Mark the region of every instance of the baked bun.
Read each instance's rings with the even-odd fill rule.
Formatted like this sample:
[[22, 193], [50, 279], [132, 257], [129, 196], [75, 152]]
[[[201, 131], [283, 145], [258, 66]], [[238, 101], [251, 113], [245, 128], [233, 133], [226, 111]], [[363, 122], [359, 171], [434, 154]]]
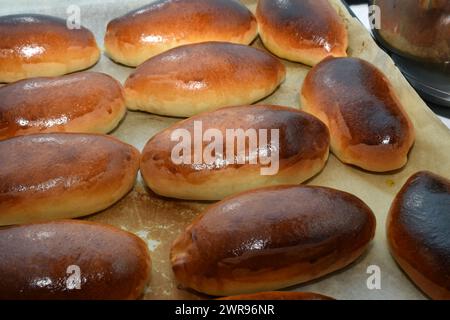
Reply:
[[[154, 136], [146, 145], [143, 151], [141, 161], [141, 173], [148, 186], [157, 194], [168, 197], [193, 200], [219, 200], [229, 195], [258, 187], [285, 184], [298, 184], [312, 177], [322, 170], [328, 158], [329, 144], [329, 134], [325, 125], [315, 117], [292, 108], [259, 105], [261, 106], [241, 106], [224, 108], [211, 112], [198, 115], [174, 125]], [[217, 143], [222, 142], [222, 147], [213, 148]], [[242, 134], [236, 138], [236, 135], [239, 130]], [[184, 145], [186, 151], [181, 150]], [[203, 133], [205, 138], [202, 143]]]
[[69, 29], [65, 20], [56, 17], [34, 14], [20, 14], [0, 17], [0, 82], [12, 82], [27, 78], [43, 76], [57, 76], [85, 69], [95, 64], [100, 59], [100, 52], [92, 32], [83, 27], [79, 29]]
[[279, 57], [313, 66], [325, 58], [330, 56], [337, 57], [345, 57], [348, 44], [348, 37], [346, 27], [340, 16], [327, 0], [285, 0], [281, 1], [265, 0], [259, 0], [256, 13], [261, 38], [266, 48]]
[[149, 58], [175, 47], [186, 44], [210, 41], [221, 41], [244, 44], [250, 44], [257, 35], [257, 21], [251, 12], [237, 0], [158, 0], [113, 20], [108, 24], [105, 39], [105, 48], [108, 55], [115, 61], [125, 65], [138, 66]]
[[375, 66], [363, 60], [356, 58], [328, 58], [312, 69], [305, 79], [301, 92], [302, 108], [320, 119], [328, 126], [331, 136], [331, 147], [334, 154], [344, 163], [355, 165], [369, 171], [384, 172], [398, 169], [404, 166], [407, 161], [408, 153], [414, 142], [415, 136], [413, 125], [389, 81]]
[[357, 259], [365, 250], [374, 235], [375, 229], [375, 218], [370, 208], [355, 196], [341, 191], [321, 187], [299, 186], [279, 186], [249, 191], [226, 199], [211, 206], [200, 216], [175, 240], [171, 250], [171, 263], [176, 278], [182, 286], [215, 296], [225, 296], [276, 290], [312, 280], [345, 267]]
[[0, 141], [0, 225], [6, 225], [84, 216], [106, 209], [120, 199], [133, 187], [139, 166], [139, 152], [133, 147], [109, 136], [67, 133], [52, 133], [17, 137]]
[[129, 109], [145, 111], [168, 116], [186, 117], [227, 106], [250, 104], [259, 100], [272, 93], [285, 78], [286, 70], [283, 64], [276, 58], [264, 51], [252, 47], [236, 44], [217, 42], [204, 43], [187, 45], [175, 48], [150, 59], [137, 68], [130, 76], [126, 82], [125, 86], [127, 105]]
[[397, 262], [415, 284], [433, 299], [450, 299], [450, 239], [449, 235], [450, 225], [450, 180], [444, 178], [429, 172], [418, 172], [409, 179], [397, 195], [391, 206], [387, 222], [387, 236], [391, 252]]
[[35, 78], [19, 81], [0, 88], [0, 140], [19, 135], [38, 133], [60, 132], [107, 133], [115, 128], [126, 113], [124, 93], [120, 83], [106, 74], [89, 72], [83, 72], [64, 76], [51, 78]]
[[333, 300], [335, 299], [320, 294], [305, 292], [292, 292], [277, 291], [273, 292], [263, 292], [259, 293], [242, 295], [226, 297], [217, 300]]
[[141, 295], [150, 278], [151, 262], [146, 244], [138, 237], [133, 234], [111, 226], [82, 221], [67, 220], [63, 221], [36, 224], [32, 224], [6, 228], [0, 230], [0, 280], [0, 300], [11, 299], [29, 300], [54, 299], [135, 299]]

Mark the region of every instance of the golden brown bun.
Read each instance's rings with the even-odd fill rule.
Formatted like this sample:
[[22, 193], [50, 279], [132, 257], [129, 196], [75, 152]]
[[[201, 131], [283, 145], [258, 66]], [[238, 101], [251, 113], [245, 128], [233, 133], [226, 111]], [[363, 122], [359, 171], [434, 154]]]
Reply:
[[379, 172], [391, 171], [403, 167], [407, 161], [408, 153], [414, 142], [415, 136], [413, 125], [389, 81], [375, 66], [363, 60], [356, 58], [328, 58], [312, 69], [306, 77], [301, 92], [302, 108], [320, 119], [328, 126], [331, 136], [331, 147], [334, 154], [343, 162], [354, 165], [370, 171]]
[[57, 219], [78, 217], [94, 213], [107, 208], [121, 198], [133, 187], [139, 164], [139, 153], [135, 148], [109, 136], [68, 133], [56, 133], [22, 136], [0, 141], [0, 225], [7, 225]]
[[276, 291], [274, 292], [266, 292], [251, 294], [242, 295], [226, 297], [217, 300], [334, 300], [333, 298], [325, 296], [320, 294], [305, 292], [288, 292]]
[[89, 72], [83, 72], [65, 76], [50, 78], [35, 78], [19, 81], [0, 88], [0, 140], [16, 136], [36, 133], [63, 132], [107, 133], [113, 130], [124, 116], [126, 111], [124, 94], [120, 83], [106, 74]]
[[125, 85], [126, 98], [128, 108], [134, 110], [141, 110], [162, 115], [185, 117], [227, 106], [250, 104], [259, 100], [272, 93], [280, 84], [284, 80], [286, 73], [285, 67], [278, 59], [263, 51], [252, 47], [236, 44], [217, 42], [209, 42], [199, 44], [185, 45], [168, 51], [150, 59], [140, 66], [130, 76]]
[[407, 55], [417, 58], [429, 60], [433, 62], [441, 63], [450, 61], [450, 1], [446, 0], [431, 0], [411, 1], [389, 0], [377, 0], [373, 2], [380, 7], [381, 16], [380, 14], [381, 29], [378, 31], [381, 36], [389, 45]]
[[[329, 134], [325, 125], [316, 118], [306, 113], [289, 108], [276, 106], [238, 106], [219, 109], [213, 112], [204, 113], [178, 123], [172, 126], [153, 137], [147, 144], [142, 152], [141, 165], [141, 173], [148, 186], [157, 194], [169, 197], [194, 200], [219, 200], [229, 195], [262, 186], [285, 184], [298, 184], [312, 177], [322, 170], [328, 158], [329, 144]], [[176, 164], [172, 159], [172, 153], [180, 140], [171, 141], [171, 136], [181, 129], [187, 130], [194, 139], [194, 123], [201, 120], [204, 133], [210, 128], [219, 130], [224, 137], [223, 151], [213, 157], [214, 163], [207, 164], [204, 157], [200, 163], [194, 163], [195, 149], [191, 148], [191, 164]], [[245, 163], [238, 164], [235, 158], [228, 162], [227, 151], [237, 155], [236, 148], [238, 143], [235, 138], [235, 149], [226, 148], [227, 143], [226, 134], [227, 129], [241, 129], [245, 131], [249, 129], [268, 129], [267, 139], [261, 139], [259, 153], [256, 147], [251, 149], [247, 139], [245, 150], [247, 157]], [[258, 155], [265, 150], [279, 150], [278, 170], [276, 173], [276, 161], [272, 162], [273, 175], [262, 175], [261, 169], [270, 167], [269, 163], [265, 166]], [[272, 143], [271, 129], [279, 129], [279, 147]], [[207, 150], [210, 141], [204, 141], [203, 146], [203, 151]]]
[[226, 199], [211, 206], [188, 227], [175, 241], [171, 250], [171, 261], [174, 273], [181, 285], [215, 296], [224, 296], [276, 290], [312, 280], [340, 269], [355, 261], [365, 250], [368, 244], [374, 236], [376, 221], [371, 209], [355, 196], [341, 191], [321, 187], [299, 186], [279, 186], [249, 191]]
[[93, 34], [87, 28], [75, 29], [69, 29], [64, 19], [44, 15], [30, 14], [21, 14], [0, 17], [0, 82], [12, 82], [26, 78], [44, 76], [57, 76], [85, 69], [95, 64], [101, 56]]
[[392, 204], [387, 221], [387, 235], [392, 255], [400, 266], [417, 286], [433, 299], [443, 299], [450, 300], [450, 239], [449, 235], [450, 225], [450, 180], [428, 172], [418, 172], [409, 179], [397, 195]]
[[289, 60], [303, 63], [307, 65], [315, 65], [325, 58], [330, 56], [339, 57], [345, 57], [348, 44], [348, 39], [346, 27], [338, 14], [333, 7], [329, 4], [328, 0], [285, 0], [281, 1], [265, 0], [259, 0], [256, 13], [261, 38], [267, 49], [278, 56]]
[[257, 21], [251, 12], [237, 0], [159, 0], [113, 20], [108, 24], [105, 39], [105, 48], [108, 55], [117, 62], [131, 66], [137, 66], [149, 58], [180, 45], [210, 41], [221, 41], [245, 44], [250, 44], [257, 34]]
[[[82, 221], [67, 220], [63, 221], [24, 225], [0, 229], [0, 278], [0, 299], [34, 299], [137, 299], [141, 294], [150, 278], [151, 262], [146, 244], [135, 235], [111, 226]], [[80, 289], [75, 289], [77, 274], [73, 266], [79, 267]]]

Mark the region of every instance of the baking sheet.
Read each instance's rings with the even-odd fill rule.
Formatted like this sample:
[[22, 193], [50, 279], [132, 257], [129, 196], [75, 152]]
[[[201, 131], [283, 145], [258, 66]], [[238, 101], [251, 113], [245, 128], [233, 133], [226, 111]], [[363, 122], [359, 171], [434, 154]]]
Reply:
[[[349, 30], [349, 55], [362, 58], [373, 63], [385, 73], [391, 81], [416, 128], [417, 138], [406, 167], [390, 174], [373, 174], [341, 163], [332, 154], [324, 171], [307, 183], [332, 187], [352, 193], [364, 200], [376, 214], [378, 226], [375, 239], [366, 254], [348, 268], [311, 283], [300, 285], [289, 290], [312, 291], [332, 296], [338, 299], [425, 299], [424, 295], [408, 280], [388, 253], [384, 227], [387, 212], [393, 198], [410, 175], [420, 170], [429, 170], [450, 178], [450, 131], [442, 124], [411, 87], [387, 55], [379, 49], [363, 26], [351, 16], [339, 0], [330, 0], [345, 21]], [[151, 252], [153, 263], [152, 280], [144, 295], [144, 299], [196, 299], [205, 297], [179, 288], [173, 277], [168, 257], [172, 240], [210, 203], [172, 200], [159, 197], [146, 188], [140, 176], [134, 190], [114, 206], [100, 213], [86, 218], [89, 220], [111, 224], [135, 233], [146, 241]], [[108, 21], [131, 10], [149, 2], [144, 0], [121, 1], [83, 0], [79, 1], [69, 0], [1, 0], [0, 15], [16, 13], [43, 13], [66, 17], [68, 7], [75, 4], [81, 8], [81, 23], [95, 33], [99, 45], [103, 47], [103, 35]], [[112, 134], [141, 150], [150, 137], [180, 119], [163, 117], [137, 112], [128, 112], [126, 118]], [[261, 102], [300, 108], [299, 90], [309, 68], [300, 64], [284, 61], [288, 71], [286, 80], [274, 94]], [[100, 62], [90, 70], [109, 73], [123, 83], [133, 69], [118, 65], [103, 55]], [[368, 278], [367, 269], [371, 264], [381, 268], [381, 290], [368, 290], [366, 283]], [[243, 0], [254, 12], [257, 0]], [[262, 48], [259, 38], [253, 45]]]

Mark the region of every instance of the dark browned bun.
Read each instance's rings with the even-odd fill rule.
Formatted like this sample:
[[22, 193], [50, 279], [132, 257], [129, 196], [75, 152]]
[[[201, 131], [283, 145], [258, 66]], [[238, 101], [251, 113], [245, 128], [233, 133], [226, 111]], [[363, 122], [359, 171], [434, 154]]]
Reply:
[[381, 13], [380, 18], [381, 27], [378, 31], [381, 36], [390, 46], [406, 55], [415, 57], [417, 59], [423, 59], [438, 63], [450, 62], [450, 1], [446, 0], [401, 1], [397, 0], [375, 0], [373, 4], [378, 5]]
[[79, 29], [69, 29], [65, 20], [60, 18], [37, 14], [19, 14], [0, 17], [0, 82], [12, 82], [27, 78], [43, 76], [57, 76], [88, 68], [97, 62], [100, 56], [100, 51], [97, 46], [94, 36], [91, 31], [83, 27]]
[[231, 296], [218, 299], [219, 300], [334, 300], [333, 298], [319, 294], [315, 293], [305, 292], [293, 292], [277, 291], [272, 292], [264, 292], [252, 294], [241, 295], [235, 296]]
[[348, 39], [346, 27], [340, 16], [327, 0], [285, 0], [281, 1], [265, 0], [259, 0], [256, 13], [261, 38], [266, 48], [278, 56], [286, 59], [303, 63], [311, 66], [316, 64], [325, 58], [330, 56], [339, 57], [345, 57], [348, 44]]
[[188, 117], [206, 111], [211, 111], [221, 107], [250, 104], [260, 100], [275, 91], [284, 79], [286, 74], [285, 66], [276, 58], [264, 51], [244, 45], [220, 42], [207, 42], [205, 43], [186, 45], [169, 50], [148, 60], [137, 68], [135, 72], [130, 75], [125, 85], [126, 98], [128, 108], [134, 110], [141, 110], [158, 114], [181, 117]]
[[147, 246], [141, 239], [133, 234], [111, 226], [85, 221], [66, 220], [62, 221], [24, 225], [0, 229], [0, 299], [29, 300], [56, 299], [136, 299], [140, 297], [151, 275], [151, 262]]
[[107, 208], [124, 196], [134, 185], [139, 165], [139, 151], [133, 147], [109, 136], [103, 135], [64, 133], [43, 134], [22, 136], [0, 141], [0, 225], [7, 225], [57, 219], [78, 217], [94, 213]]
[[398, 169], [406, 165], [408, 153], [414, 142], [415, 136], [413, 125], [388, 79], [374, 66], [368, 62], [357, 58], [328, 58], [312, 69], [308, 74], [304, 82], [301, 92], [302, 108], [322, 120], [328, 126], [331, 136], [331, 148], [333, 152], [341, 161], [358, 166], [369, 171], [382, 172]]
[[182, 45], [210, 41], [220, 41], [244, 44], [250, 44], [257, 34], [257, 21], [251, 12], [237, 0], [158, 0], [113, 20], [108, 24], [105, 39], [105, 49], [109, 56], [115, 61], [126, 65], [137, 66], [149, 58], [175, 47]]
[[[312, 177], [322, 170], [328, 158], [329, 142], [329, 134], [325, 125], [316, 118], [306, 113], [288, 107], [262, 105], [223, 108], [212, 112], [203, 113], [175, 124], [151, 138], [143, 150], [140, 165], [142, 175], [146, 183], [155, 193], [168, 197], [193, 200], [218, 200], [235, 193], [263, 186], [286, 184], [298, 184]], [[195, 155], [199, 148], [190, 148], [191, 162], [175, 162], [172, 154], [179, 144], [180, 139], [173, 139], [181, 130], [187, 132], [194, 141], [195, 135], [194, 129], [196, 123], [201, 123], [203, 132], [212, 129], [219, 131], [223, 139], [223, 152], [211, 153], [212, 162], [207, 162], [206, 157], [195, 163]], [[239, 130], [245, 132], [251, 128], [257, 138], [262, 131], [267, 129], [267, 139], [262, 138], [256, 147], [251, 145], [247, 136], [245, 143], [245, 163], [235, 161], [239, 157], [244, 158], [242, 153], [237, 154], [238, 139], [231, 137], [227, 140], [227, 130]], [[270, 164], [264, 164], [262, 154], [269, 154], [273, 159]], [[202, 145], [204, 152], [212, 142], [205, 140]], [[235, 142], [234, 148], [227, 147], [228, 142]], [[235, 153], [231, 161], [227, 153]], [[278, 140], [272, 130], [278, 130]], [[265, 170], [274, 171], [265, 173]]]
[[249, 191], [226, 199], [211, 206], [188, 227], [173, 243], [171, 251], [171, 261], [174, 274], [181, 285], [213, 296], [225, 296], [276, 290], [315, 279], [347, 266], [354, 261], [363, 253], [374, 236], [376, 223], [374, 215], [368, 206], [358, 198], [350, 194], [329, 188], [305, 186], [279, 186]]
[[423, 171], [415, 174], [406, 182], [395, 198], [391, 206], [387, 222], [387, 236], [393, 257], [414, 283], [430, 297], [434, 299], [450, 299], [450, 184], [450, 180], [429, 172]]
[[92, 72], [82, 72], [69, 75], [49, 78], [45, 77], [28, 79], [13, 83], [0, 88], [0, 141], [15, 136], [37, 133], [60, 132], [98, 133], [107, 133], [113, 130], [124, 116], [126, 111], [124, 94], [121, 84], [113, 78], [105, 74]]

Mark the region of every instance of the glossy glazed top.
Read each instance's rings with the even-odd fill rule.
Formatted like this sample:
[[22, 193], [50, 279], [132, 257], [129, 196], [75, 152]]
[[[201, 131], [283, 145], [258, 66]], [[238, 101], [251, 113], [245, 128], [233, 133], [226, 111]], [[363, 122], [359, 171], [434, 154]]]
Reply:
[[[36, 14], [20, 14], [0, 17], [0, 62], [13, 61], [17, 63], [23, 63], [58, 62], [67, 60], [67, 50], [75, 48], [81, 50], [85, 48], [93, 48], [97, 49], [96, 41], [91, 31], [83, 27], [79, 29], [69, 29], [64, 19], [51, 16]], [[81, 56], [80, 59], [86, 58]]]
[[450, 180], [429, 172], [423, 171], [415, 174], [407, 181], [397, 195], [391, 207], [388, 222], [388, 234], [392, 250], [412, 267], [433, 282], [446, 289], [448, 297], [450, 289]]
[[208, 208], [201, 216], [197, 218], [175, 242], [172, 248], [172, 262], [175, 271], [185, 272], [193, 277], [213, 278], [218, 280], [230, 278], [240, 279], [251, 273], [257, 274], [275, 271], [302, 263], [334, 263], [332, 259], [323, 258], [336, 254], [342, 257], [365, 246], [374, 236], [375, 218], [372, 212], [361, 200], [347, 193], [327, 188], [304, 186], [281, 186], [254, 190], [230, 197]]
[[[118, 108], [121, 100], [124, 105], [124, 99], [121, 84], [107, 74], [88, 72], [83, 72], [60, 77], [48, 78], [35, 78], [19, 81], [0, 88], [0, 139], [8, 138], [25, 132], [56, 131], [70, 125], [72, 121], [82, 118], [89, 114], [93, 114], [97, 111], [104, 111], [104, 115], [108, 115], [112, 117], [116, 114], [121, 112]], [[93, 118], [88, 120], [94, 124], [103, 120], [102, 119]]]
[[354, 58], [328, 58], [313, 68], [306, 78], [302, 90], [302, 94], [311, 104], [310, 108], [315, 108], [314, 114], [319, 113], [326, 114], [330, 123], [334, 122], [334, 128], [340, 131], [332, 133], [339, 136], [343, 141], [344, 145], [356, 145], [361, 144], [373, 146], [382, 145], [402, 145], [410, 141], [413, 134], [410, 121], [392, 90], [387, 78], [375, 67], [362, 59]]
[[162, 45], [184, 39], [208, 39], [211, 35], [215, 35], [217, 40], [225, 40], [240, 37], [251, 29], [256, 24], [256, 20], [250, 11], [238, 1], [232, 0], [192, 0], [188, 1], [180, 0], [159, 0], [111, 21], [107, 28], [107, 36], [114, 36], [119, 41], [136, 45]]
[[139, 164], [139, 153], [135, 148], [109, 136], [101, 135], [60, 133], [21, 136], [9, 139], [0, 142], [0, 216], [2, 206], [6, 208], [35, 199], [50, 197], [56, 199], [74, 192], [82, 192], [86, 194], [90, 192], [111, 188], [111, 192], [120, 186], [121, 187], [124, 180], [134, 180]]
[[[81, 221], [68, 220], [64, 221], [25, 225], [0, 229], [0, 279], [0, 299], [137, 299], [141, 293], [145, 282], [149, 277], [150, 267], [150, 259], [146, 245], [141, 239], [132, 234], [110, 226]], [[80, 288], [71, 290], [67, 286], [69, 278], [76, 271], [69, 266], [79, 266]]]
[[322, 48], [328, 53], [332, 52], [335, 47], [340, 47], [346, 45], [344, 40], [347, 38], [345, 27], [337, 13], [327, 0], [260, 0], [258, 3], [257, 12], [258, 22], [264, 26], [265, 30], [273, 35], [275, 41], [280, 41], [285, 42], [294, 48]]
[[192, 96], [201, 95], [209, 91], [216, 91], [219, 96], [228, 89], [233, 90], [233, 93], [245, 95], [247, 91], [259, 89], [277, 85], [284, 77], [286, 72], [283, 64], [276, 58], [264, 51], [248, 46], [222, 42], [204, 42], [206, 43], [186, 45], [172, 49], [148, 60], [137, 68], [130, 76], [126, 82], [125, 87], [141, 93], [151, 90], [148, 94], [157, 96], [161, 99], [172, 100], [174, 94], [188, 94]]
[[[247, 158], [246, 164], [229, 163], [224, 159], [211, 165], [185, 164], [175, 164], [171, 157], [172, 151], [179, 141], [171, 141], [171, 136], [176, 129], [185, 129], [190, 132], [191, 137], [194, 137], [194, 123], [201, 120], [203, 132], [211, 128], [219, 130], [222, 134], [225, 141], [223, 145], [227, 146], [226, 130], [246, 129], [264, 129], [268, 130], [266, 141], [259, 143], [259, 148], [269, 151], [277, 147], [272, 145], [271, 129], [279, 129], [279, 149], [280, 168], [287, 167], [294, 163], [303, 160], [323, 158], [327, 153], [329, 145], [329, 134], [325, 125], [315, 117], [303, 112], [287, 107], [260, 105], [253, 106], [241, 106], [224, 108], [211, 112], [204, 113], [190, 118], [174, 125], [153, 137], [146, 145], [142, 153], [141, 170], [150, 177], [153, 172], [164, 172], [170, 175], [183, 175], [193, 183], [201, 183], [202, 179], [192, 174], [217, 171], [246, 166], [260, 166], [249, 164], [251, 160], [258, 156], [258, 152], [249, 152], [250, 146], [247, 142], [245, 147]], [[207, 147], [210, 141], [203, 141], [203, 150]], [[192, 158], [195, 152], [194, 143], [191, 147]], [[237, 156], [237, 142], [233, 153]], [[221, 155], [217, 155], [217, 159], [221, 160]]]

